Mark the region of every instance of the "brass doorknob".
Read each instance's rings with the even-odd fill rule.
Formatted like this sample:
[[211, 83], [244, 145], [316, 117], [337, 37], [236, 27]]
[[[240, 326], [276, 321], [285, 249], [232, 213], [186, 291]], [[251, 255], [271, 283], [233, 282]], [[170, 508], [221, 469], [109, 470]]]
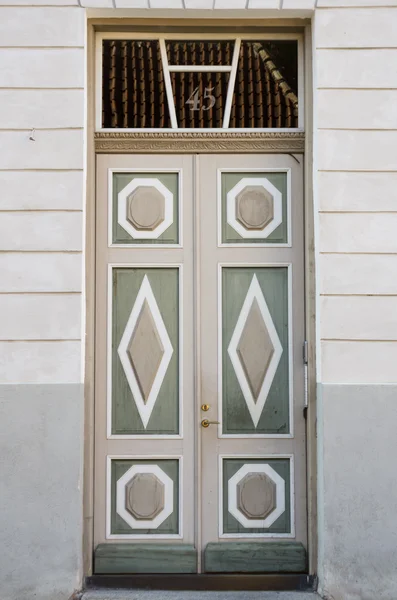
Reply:
[[216, 421], [211, 421], [207, 419], [203, 419], [201, 422], [201, 426], [205, 428], [207, 428], [212, 424], [220, 424], [220, 422]]

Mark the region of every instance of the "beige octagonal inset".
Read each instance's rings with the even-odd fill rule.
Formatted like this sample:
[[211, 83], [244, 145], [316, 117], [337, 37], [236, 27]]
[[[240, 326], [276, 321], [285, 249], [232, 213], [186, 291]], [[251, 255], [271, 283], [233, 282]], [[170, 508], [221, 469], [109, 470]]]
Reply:
[[249, 519], [265, 519], [276, 507], [276, 484], [264, 473], [248, 473], [237, 485], [237, 508]]
[[123, 229], [134, 239], [157, 239], [173, 222], [173, 193], [157, 178], [134, 178], [118, 195], [118, 222]]
[[282, 223], [282, 193], [266, 178], [243, 177], [227, 194], [227, 223], [243, 238], [255, 238], [259, 239], [266, 238]]
[[127, 198], [127, 219], [137, 231], [149, 231], [153, 232], [165, 220], [165, 203], [163, 194], [153, 186], [148, 187], [138, 186]]
[[173, 481], [157, 464], [138, 464], [132, 466], [116, 483], [116, 513], [133, 529], [157, 529], [173, 511]]
[[274, 219], [274, 207], [273, 196], [262, 186], [247, 185], [243, 189], [236, 197], [236, 219], [242, 224], [245, 229], [262, 230]]
[[[238, 522], [246, 528], [259, 528], [264, 529], [269, 527], [285, 512], [285, 483], [282, 477], [268, 464], [253, 463], [255, 464], [246, 464], [237, 471], [228, 481], [228, 511], [236, 518]], [[262, 494], [261, 499], [251, 494]]]
[[137, 520], [148, 520], [152, 521], [164, 508], [164, 483], [157, 478], [153, 473], [142, 473], [134, 475], [131, 481], [125, 486], [126, 502], [125, 506], [128, 512]]

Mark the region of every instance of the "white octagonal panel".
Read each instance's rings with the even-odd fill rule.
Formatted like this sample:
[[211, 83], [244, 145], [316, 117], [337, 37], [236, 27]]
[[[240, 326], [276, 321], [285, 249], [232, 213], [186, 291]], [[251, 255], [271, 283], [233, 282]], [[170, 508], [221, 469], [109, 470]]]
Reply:
[[[156, 178], [134, 178], [118, 195], [118, 222], [123, 229], [132, 237], [136, 239], [157, 239], [173, 222], [173, 193], [162, 183]], [[134, 219], [129, 217], [130, 208], [129, 203], [134, 203], [134, 194], [138, 196], [139, 192], [141, 197], [136, 199], [140, 207], [136, 206], [143, 224], [140, 226], [134, 226]], [[144, 201], [148, 203], [148, 209], [146, 217], [143, 211], [144, 207], [142, 204]], [[155, 206], [151, 207], [149, 205], [151, 201], [150, 193], [150, 189], [153, 189], [152, 200]], [[164, 204], [160, 210], [159, 201], [162, 197]]]
[[[116, 487], [116, 512], [132, 529], [157, 529], [164, 521], [168, 517], [173, 513], [173, 481], [158, 465], [152, 464], [140, 464], [132, 466], [117, 482]], [[126, 487], [137, 474], [152, 474], [164, 485], [164, 505], [162, 510], [152, 519], [135, 519], [131, 513], [126, 507]]]
[[[255, 239], [267, 238], [282, 222], [282, 193], [266, 178], [243, 177], [227, 194], [227, 222], [242, 238]], [[244, 226], [244, 219], [239, 205], [243, 202], [244, 204], [244, 213], [249, 214], [252, 218], [251, 222], [246, 221], [246, 226]], [[252, 208], [244, 197], [245, 192], [252, 200]]]
[[[238, 522], [246, 528], [268, 528], [285, 512], [285, 483], [283, 479], [270, 465], [254, 463], [255, 464], [246, 464], [237, 471], [228, 481], [228, 510], [234, 516]], [[264, 473], [276, 486], [276, 497], [275, 508], [269, 513], [265, 519], [248, 519], [238, 507], [238, 491], [237, 486], [248, 474]]]

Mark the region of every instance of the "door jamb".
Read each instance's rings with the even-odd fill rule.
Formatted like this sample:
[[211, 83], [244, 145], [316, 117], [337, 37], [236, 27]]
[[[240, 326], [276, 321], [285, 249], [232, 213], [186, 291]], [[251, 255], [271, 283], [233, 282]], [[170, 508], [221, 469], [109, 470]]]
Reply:
[[[295, 133], [244, 134], [228, 134], [232, 138], [225, 143], [224, 134], [168, 134], [173, 139], [167, 141], [167, 134], [157, 134], [155, 140], [146, 139], [148, 143], [145, 150], [131, 144], [145, 138], [136, 134], [95, 134], [95, 87], [87, 84], [86, 129], [86, 172], [85, 205], [83, 211], [85, 226], [85, 255], [83, 300], [85, 304], [84, 399], [83, 505], [82, 573], [85, 578], [93, 574], [94, 443], [95, 319], [95, 211], [96, 194], [95, 185], [96, 152], [173, 152], [204, 153], [225, 151], [225, 145], [230, 152], [230, 141], [233, 145], [234, 151], [255, 153], [259, 152], [284, 153], [302, 154], [304, 158], [304, 197], [305, 305], [305, 324], [308, 347], [308, 374], [307, 391], [308, 399], [306, 440], [307, 446], [308, 555], [309, 574], [317, 574], [317, 460], [316, 437], [316, 322], [313, 181], [313, 129], [312, 120], [313, 91], [311, 25], [307, 23], [304, 28], [305, 110], [305, 134]], [[87, 24], [87, 66], [86, 81], [95, 81], [95, 23], [89, 20]], [[159, 143], [163, 139], [163, 147]]]

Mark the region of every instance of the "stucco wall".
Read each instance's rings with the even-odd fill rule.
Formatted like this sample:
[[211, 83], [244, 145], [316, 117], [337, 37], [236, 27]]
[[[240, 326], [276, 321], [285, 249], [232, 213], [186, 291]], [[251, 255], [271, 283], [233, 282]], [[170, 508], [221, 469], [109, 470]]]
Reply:
[[316, 130], [316, 205], [318, 209], [317, 256], [319, 334], [319, 466], [320, 591], [334, 600], [391, 600], [397, 596], [397, 575], [390, 558], [395, 552], [397, 537], [397, 480], [390, 476], [389, 457], [397, 453], [397, 441], [393, 432], [397, 399], [396, 373], [397, 355], [397, 206], [396, 202], [397, 160], [397, 1], [319, 0], [314, 19], [314, 46], [316, 94], [315, 110]]
[[[7, 559], [0, 562], [0, 580], [8, 582], [1, 600], [21, 600], [28, 594], [65, 600], [81, 582], [81, 478], [83, 348], [82, 335], [84, 220], [85, 9], [110, 9], [104, 15], [135, 14], [132, 9], [178, 9], [156, 15], [181, 16], [186, 6], [185, 15], [200, 16], [200, 9], [212, 9], [214, 0], [13, 0], [0, 0], [0, 306], [2, 317], [0, 332], [0, 372], [5, 434], [2, 439], [2, 477], [8, 492], [1, 499], [2, 537]], [[314, 172], [318, 313], [319, 569], [321, 593], [337, 600], [394, 600], [397, 596], [397, 576], [391, 560], [397, 537], [397, 485], [391, 459], [397, 452], [393, 426], [397, 396], [397, 253], [396, 218], [397, 150], [397, 0], [217, 0], [213, 16], [313, 16], [314, 62]], [[35, 546], [41, 556], [29, 560]], [[16, 556], [21, 567], [15, 576]], [[239, 14], [225, 9], [247, 9]]]
[[[56, 7], [9, 6], [0, 8], [0, 161], [1, 177], [0, 200], [0, 271], [0, 302], [3, 325], [0, 332], [1, 382], [6, 383], [72, 383], [81, 381], [81, 315], [83, 220], [83, 198], [84, 54], [85, 18], [84, 11], [78, 8]], [[29, 139], [33, 128], [35, 142]]]
[[[63, 600], [81, 586], [82, 542], [82, 464], [83, 418], [82, 365], [83, 205], [84, 187], [83, 165], [85, 11], [74, 2], [51, 0], [51, 6], [28, 6], [47, 2], [0, 1], [0, 382], [1, 428], [0, 522], [2, 557], [0, 561], [0, 596], [2, 600], [24, 600], [28, 597]], [[29, 139], [33, 127], [35, 142]]]
[[0, 600], [26, 600], [30, 598], [60, 600], [68, 597], [81, 586], [81, 547], [82, 541], [81, 466], [83, 435], [83, 387], [79, 384], [19, 384], [15, 385], [2, 385], [0, 389], [0, 440], [1, 474], [0, 512], [2, 557], [0, 564]]

